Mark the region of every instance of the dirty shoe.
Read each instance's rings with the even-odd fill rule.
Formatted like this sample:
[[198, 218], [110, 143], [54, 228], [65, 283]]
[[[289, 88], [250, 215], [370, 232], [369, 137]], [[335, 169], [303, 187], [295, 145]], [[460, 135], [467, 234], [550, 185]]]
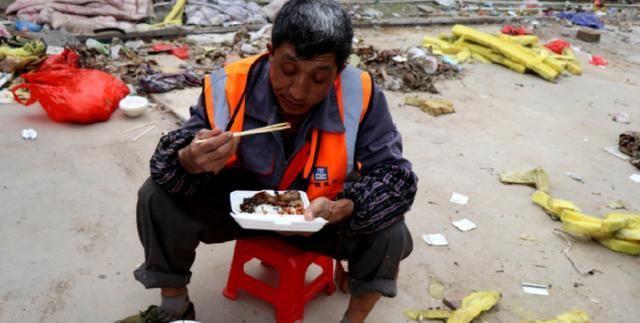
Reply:
[[128, 317], [122, 320], [116, 321], [116, 323], [167, 323], [172, 322], [178, 320], [195, 320], [195, 311], [193, 303], [189, 301], [183, 310], [181, 315], [177, 315], [170, 313], [159, 307], [155, 305], [149, 306], [147, 310], [139, 312], [139, 314]]

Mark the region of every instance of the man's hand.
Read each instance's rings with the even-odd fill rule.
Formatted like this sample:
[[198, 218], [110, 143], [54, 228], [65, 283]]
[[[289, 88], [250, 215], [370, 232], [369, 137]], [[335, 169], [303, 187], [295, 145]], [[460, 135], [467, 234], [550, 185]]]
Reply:
[[180, 162], [187, 171], [194, 174], [209, 172], [216, 174], [223, 168], [226, 162], [233, 154], [237, 148], [238, 140], [234, 139], [230, 132], [222, 132], [218, 127], [211, 130], [204, 129], [199, 131], [192, 142], [187, 146], [178, 152], [178, 157]]
[[330, 223], [337, 223], [351, 216], [354, 209], [353, 201], [346, 199], [342, 199], [337, 201], [333, 201], [325, 197], [318, 197], [311, 202], [309, 207], [305, 210], [305, 218], [307, 221], [311, 221], [315, 218], [323, 218]]

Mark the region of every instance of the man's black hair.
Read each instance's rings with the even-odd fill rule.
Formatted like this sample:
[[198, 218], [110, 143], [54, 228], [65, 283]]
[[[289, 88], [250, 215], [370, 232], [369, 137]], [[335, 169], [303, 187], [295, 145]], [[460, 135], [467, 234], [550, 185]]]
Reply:
[[291, 0], [284, 4], [274, 20], [272, 31], [272, 44], [274, 50], [284, 43], [289, 43], [293, 45], [297, 56], [303, 59], [308, 59], [321, 54], [334, 53], [339, 71], [341, 70], [351, 53], [353, 34], [353, 29], [349, 15], [340, 4], [332, 0]]

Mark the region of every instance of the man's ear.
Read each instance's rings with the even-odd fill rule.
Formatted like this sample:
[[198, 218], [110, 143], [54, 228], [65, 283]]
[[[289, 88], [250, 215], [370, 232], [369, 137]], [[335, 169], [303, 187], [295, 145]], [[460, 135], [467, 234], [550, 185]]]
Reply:
[[267, 42], [267, 47], [268, 53], [271, 59], [272, 56], [273, 58], [274, 52], [273, 46], [271, 42], [269, 42], [268, 44]]

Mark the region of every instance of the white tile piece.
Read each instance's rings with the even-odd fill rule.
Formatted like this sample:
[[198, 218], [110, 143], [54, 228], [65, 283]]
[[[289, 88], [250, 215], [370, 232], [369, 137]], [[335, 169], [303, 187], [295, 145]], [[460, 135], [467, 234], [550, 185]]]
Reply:
[[465, 195], [455, 192], [451, 195], [450, 202], [461, 205], [465, 205], [468, 203], [469, 199], [469, 197]]
[[635, 182], [636, 182], [640, 183], [640, 173], [635, 173], [637, 174], [633, 174], [628, 178], [630, 179]]
[[545, 296], [549, 296], [549, 292], [547, 286], [543, 285], [528, 283], [524, 283], [524, 282], [521, 284], [524, 292], [528, 294], [540, 295]]
[[618, 146], [613, 146], [609, 147], [605, 147], [602, 149], [610, 154], [615, 156], [623, 160], [629, 160], [630, 158], [630, 156], [626, 155], [620, 151]]
[[423, 234], [422, 237], [425, 242], [430, 245], [437, 246], [444, 246], [448, 245], [448, 242], [446, 238], [443, 234]]
[[469, 231], [476, 228], [476, 226], [473, 222], [466, 218], [463, 219], [455, 221], [453, 221], [452, 224], [461, 231], [464, 232]]

